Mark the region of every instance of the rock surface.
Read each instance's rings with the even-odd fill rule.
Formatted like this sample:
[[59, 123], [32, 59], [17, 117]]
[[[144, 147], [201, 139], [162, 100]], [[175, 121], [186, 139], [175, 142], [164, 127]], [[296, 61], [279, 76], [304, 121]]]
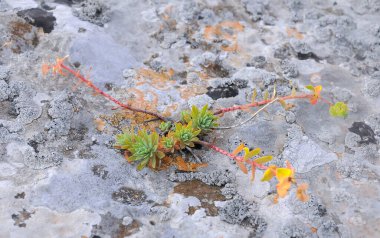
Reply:
[[[380, 217], [379, 192], [380, 160], [380, 8], [379, 1], [334, 0], [318, 1], [283, 0], [171, 1], [68, 0], [24, 1], [0, 0], [0, 237], [228, 237], [378, 237]], [[327, 104], [310, 105], [306, 100], [291, 101], [295, 106], [286, 112], [279, 104], [274, 104], [240, 127], [213, 131], [207, 139], [230, 152], [241, 143], [261, 148], [264, 154], [273, 154], [275, 165], [283, 166], [287, 159], [295, 168], [298, 181], [308, 183], [310, 200], [304, 203], [295, 198], [296, 188], [291, 188], [290, 195], [274, 204], [275, 182], [259, 182], [263, 172], [259, 170], [253, 183], [238, 168], [235, 162], [204, 148], [197, 148], [192, 151], [209, 165], [194, 172], [178, 171], [174, 166], [162, 171], [136, 170], [113, 145], [115, 135], [134, 124], [138, 116], [111, 109], [115, 106], [73, 78], [41, 74], [41, 64], [69, 55], [66, 63], [89, 77], [94, 84], [116, 98], [140, 108], [154, 110], [177, 121], [181, 111], [206, 104], [215, 109], [250, 103], [255, 88], [258, 100], [275, 89], [278, 95], [289, 95], [293, 89], [304, 91], [304, 85], [323, 85], [323, 97], [333, 101], [345, 101], [351, 110], [346, 119], [330, 118]], [[226, 113], [220, 120], [220, 127], [233, 126], [248, 119], [252, 114], [245, 111]], [[195, 161], [190, 154], [184, 153], [188, 160]]]

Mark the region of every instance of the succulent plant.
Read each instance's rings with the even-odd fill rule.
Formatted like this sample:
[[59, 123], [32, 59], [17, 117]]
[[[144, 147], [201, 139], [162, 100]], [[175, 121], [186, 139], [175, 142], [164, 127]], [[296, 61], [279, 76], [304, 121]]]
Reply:
[[192, 122], [192, 124], [193, 128], [202, 130], [202, 131], [206, 132], [210, 130], [214, 127], [219, 126], [216, 122], [218, 118], [218, 117], [213, 114], [209, 109], [208, 111], [208, 105], [206, 104], [201, 110], [194, 105], [192, 107], [190, 112], [188, 111], [182, 113], [182, 119], [187, 123]]
[[162, 138], [161, 141], [161, 145], [164, 150], [172, 153], [174, 152], [176, 141], [171, 131], [167, 136]]
[[139, 130], [137, 135], [135, 135], [128, 133], [121, 134], [117, 136], [117, 142], [116, 147], [128, 150], [132, 155], [127, 159], [130, 161], [141, 161], [137, 168], [139, 170], [143, 169], [151, 161], [151, 165], [154, 169], [156, 167], [158, 160], [162, 159], [166, 155], [162, 151], [158, 150], [159, 140], [159, 135], [155, 132], [149, 134], [146, 130]]
[[341, 117], [346, 118], [348, 114], [349, 108], [348, 110], [348, 106], [344, 103], [342, 102], [338, 102], [333, 105], [331, 105], [329, 111], [331, 116], [336, 117]]
[[169, 121], [165, 121], [167, 122], [162, 122], [159, 127], [159, 128], [163, 133], [167, 132], [171, 129], [172, 125], [173, 124]]
[[135, 137], [137, 136], [131, 133], [127, 132], [125, 133], [116, 135], [116, 141], [115, 148], [127, 150], [129, 150], [135, 142]]
[[180, 123], [176, 123], [175, 125], [174, 138], [178, 140], [180, 148], [183, 149], [187, 146], [192, 147], [194, 147], [194, 142], [198, 141], [199, 140], [197, 136], [198, 136], [201, 131], [200, 129], [195, 129], [192, 125], [192, 121], [191, 121], [186, 125], [184, 125]]

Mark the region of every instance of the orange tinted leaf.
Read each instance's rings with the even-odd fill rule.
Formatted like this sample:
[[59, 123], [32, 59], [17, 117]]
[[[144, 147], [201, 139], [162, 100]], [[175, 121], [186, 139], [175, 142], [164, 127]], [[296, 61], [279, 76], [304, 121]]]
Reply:
[[322, 87], [323, 86], [319, 85], [317, 86], [316, 86], [313, 88], [314, 94], [312, 98], [310, 100], [311, 104], [313, 104], [313, 105], [317, 103], [320, 97], [321, 89], [322, 91]]
[[276, 194], [273, 200], [273, 203], [276, 204], [278, 203], [279, 196]]
[[281, 99], [278, 100], [281, 105], [284, 109], [286, 109], [286, 105], [287, 105], [285, 101]]
[[134, 162], [133, 161], [129, 159], [129, 155], [130, 155], [128, 151], [125, 151], [124, 154], [124, 158], [130, 163]]
[[315, 94], [318, 94], [319, 95], [322, 90], [322, 86], [320, 85], [316, 86], [315, 85], [314, 90]]
[[292, 170], [293, 168], [289, 161], [287, 160], [285, 161], [286, 165], [287, 168]]
[[244, 174], [247, 174], [248, 172], [248, 170], [244, 163], [239, 161], [236, 161], [236, 162], [240, 169]]
[[277, 194], [278, 194], [280, 198], [282, 198], [286, 196], [291, 186], [291, 182], [289, 180], [285, 179], [283, 180], [281, 180], [276, 186], [277, 190]]
[[234, 156], [238, 154], [239, 153], [244, 149], [245, 145], [243, 143], [239, 145], [232, 153], [233, 156], [234, 154]]
[[193, 172], [197, 170], [198, 168], [205, 167], [209, 164], [205, 163], [189, 163], [184, 161], [182, 157], [181, 158], [180, 156], [176, 158], [176, 160], [175, 164], [178, 170], [189, 172]]
[[261, 157], [257, 159], [256, 159], [253, 161], [259, 164], [263, 164], [268, 162], [272, 160], [273, 158], [273, 156], [265, 156]]
[[41, 71], [42, 69], [42, 73], [44, 76], [48, 74], [51, 68], [52, 67], [48, 64], [44, 64], [46, 63], [42, 64]]
[[250, 181], [253, 182], [255, 178], [256, 169], [257, 168], [253, 166], [251, 170], [251, 174]]
[[159, 161], [161, 161], [158, 168], [156, 169], [160, 170], [164, 170], [168, 169], [173, 163], [175, 165], [174, 160], [171, 158], [167, 156], [166, 156]]
[[305, 202], [309, 200], [309, 196], [306, 193], [306, 189], [307, 191], [308, 185], [304, 183], [302, 184], [300, 184], [297, 188], [297, 190], [296, 195], [299, 200], [303, 202]]

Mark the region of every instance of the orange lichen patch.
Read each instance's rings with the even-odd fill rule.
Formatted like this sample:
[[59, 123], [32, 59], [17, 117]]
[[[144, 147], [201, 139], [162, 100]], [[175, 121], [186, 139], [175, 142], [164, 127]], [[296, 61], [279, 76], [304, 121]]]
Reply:
[[307, 195], [306, 191], [308, 187], [308, 185], [303, 183], [304, 184], [300, 184], [297, 188], [297, 190], [296, 195], [299, 200], [303, 202], [305, 202], [309, 200], [309, 196]]
[[[175, 72], [172, 68], [167, 71], [159, 72], [154, 71], [150, 69], [139, 69], [138, 71], [137, 78], [140, 82], [147, 83], [153, 87], [157, 89], [163, 90], [167, 90], [171, 84], [175, 83], [176, 82], [172, 80], [172, 78]], [[139, 85], [141, 84], [143, 83], [139, 83]]]
[[200, 79], [205, 80], [209, 79], [211, 77], [205, 72], [196, 72]]
[[237, 37], [235, 38], [234, 39], [231, 45], [225, 46], [223, 44], [222, 48], [224, 51], [233, 52], [237, 52], [239, 47], [238, 46], [237, 41]]
[[[134, 88], [132, 88], [128, 90], [128, 92], [133, 94], [133, 98], [128, 100], [128, 104], [133, 105], [137, 108], [142, 108], [146, 110], [155, 111], [157, 111], [158, 99], [158, 94], [153, 91], [149, 90], [142, 92], [144, 91]], [[153, 96], [152, 97], [152, 100], [148, 100], [145, 98], [149, 95]]]
[[178, 103], [173, 103], [175, 104], [172, 104], [166, 107], [166, 108], [162, 114], [165, 117], [169, 117], [173, 114], [172, 113], [176, 111], [179, 105]]
[[189, 86], [181, 88], [180, 91], [181, 98], [187, 100], [192, 97], [198, 95], [205, 94], [207, 91], [206, 87], [199, 85], [195, 85], [193, 86]]
[[162, 13], [159, 15], [161, 19], [163, 22], [160, 26], [160, 31], [162, 31], [165, 29], [167, 29], [171, 31], [175, 30], [177, 25], [177, 21], [173, 18], [173, 5], [169, 5], [167, 6], [166, 6]]
[[12, 52], [17, 54], [22, 53], [22, 49], [21, 45], [36, 47], [39, 43], [39, 37], [38, 32], [34, 31], [32, 26], [24, 21], [13, 21], [11, 22], [10, 22], [8, 27], [10, 31], [10, 40], [5, 44], [2, 46], [8, 46], [11, 48]]
[[94, 122], [96, 126], [96, 129], [99, 131], [103, 131], [105, 128], [106, 123], [105, 122], [103, 119], [99, 118], [96, 118]]
[[312, 227], [310, 228], [312, 233], [317, 233], [318, 229], [314, 227]]
[[287, 32], [288, 37], [292, 37], [297, 39], [300, 40], [304, 39], [304, 35], [297, 30], [298, 29], [292, 28], [287, 27], [286, 30], [286, 34]]
[[235, 51], [235, 53], [238, 49], [237, 39], [238, 33], [244, 31], [244, 27], [241, 23], [232, 21], [226, 21], [218, 24], [214, 26], [206, 26], [204, 32], [204, 38], [207, 40], [227, 40], [231, 42], [231, 44], [227, 46], [222, 46], [222, 50], [227, 51]]

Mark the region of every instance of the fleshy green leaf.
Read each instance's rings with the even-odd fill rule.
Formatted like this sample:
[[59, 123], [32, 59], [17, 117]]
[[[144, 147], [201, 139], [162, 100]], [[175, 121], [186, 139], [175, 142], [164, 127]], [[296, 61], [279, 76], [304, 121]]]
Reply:
[[310, 85], [306, 85], [308, 86], [305, 86], [305, 88], [313, 92], [314, 92], [314, 86]]
[[148, 164], [149, 160], [150, 159], [146, 159], [144, 160], [137, 166], [137, 170], [141, 171], [139, 170], [141, 170]]
[[348, 113], [348, 106], [343, 102], [338, 102], [331, 106], [330, 107], [329, 111], [331, 116], [336, 117], [343, 117], [343, 118], [347, 117]]

